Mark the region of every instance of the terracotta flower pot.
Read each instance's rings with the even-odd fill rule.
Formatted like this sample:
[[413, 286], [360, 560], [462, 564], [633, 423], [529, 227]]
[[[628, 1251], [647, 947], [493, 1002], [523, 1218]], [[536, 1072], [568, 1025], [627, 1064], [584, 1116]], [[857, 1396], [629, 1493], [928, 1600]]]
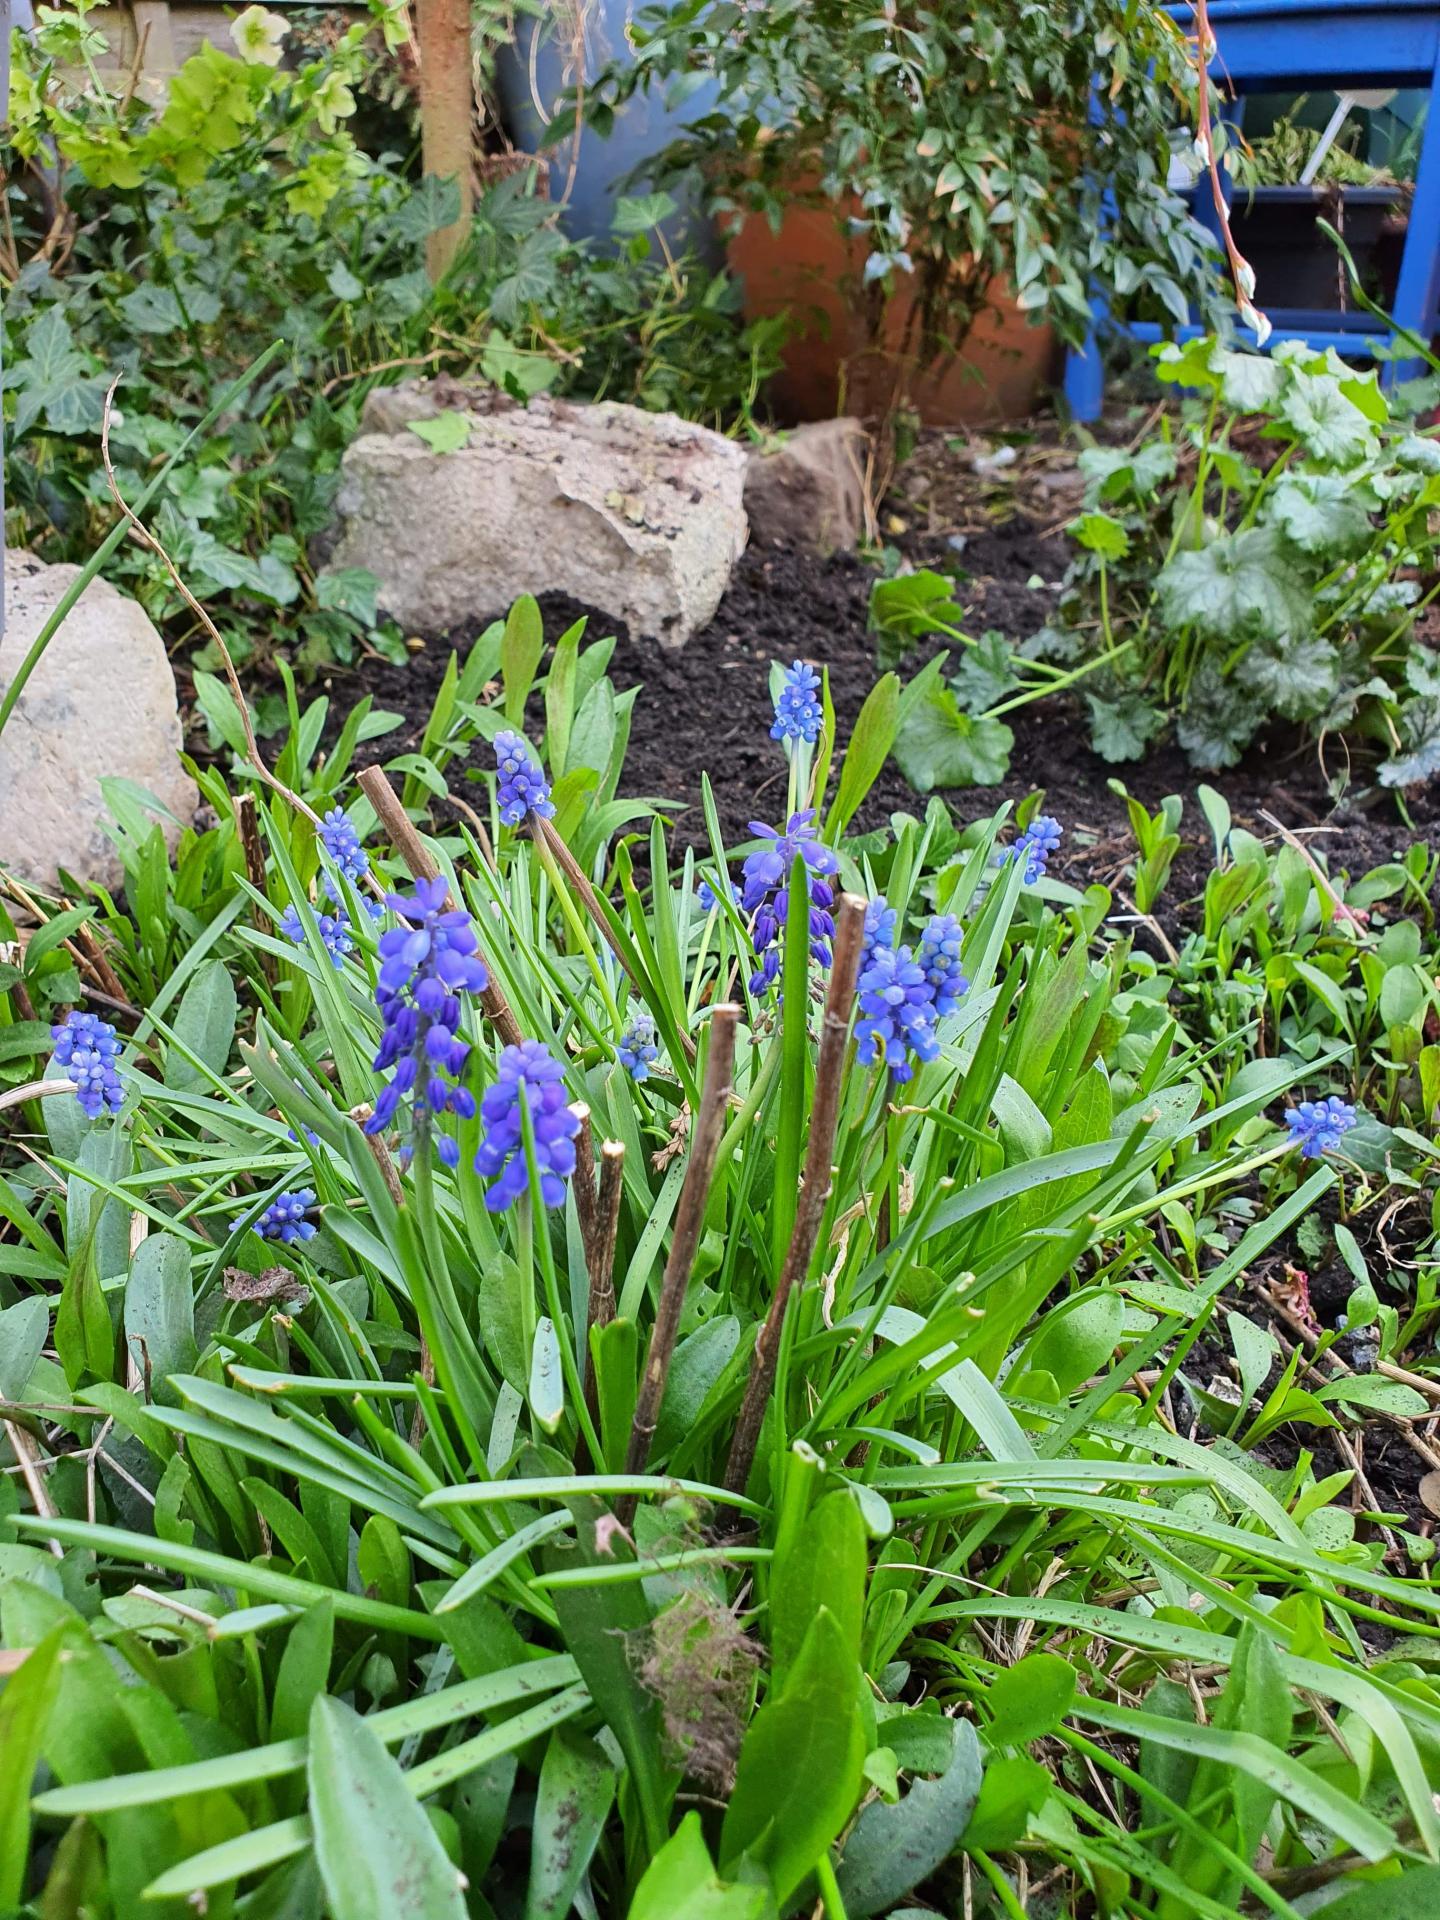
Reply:
[[[746, 318], [759, 318], [789, 309], [797, 324], [772, 390], [779, 411], [797, 421], [833, 417], [839, 410], [869, 416], [884, 412], [894, 392], [914, 303], [900, 285], [886, 306], [882, 339], [872, 344], [859, 298], [866, 244], [843, 233], [833, 207], [796, 203], [787, 210], [777, 235], [761, 215], [746, 216], [732, 230], [728, 242], [729, 267], [743, 281]], [[957, 352], [912, 375], [907, 394], [927, 424], [942, 426], [994, 425], [1027, 417], [1058, 374], [1056, 338], [1049, 324], [1031, 325], [1001, 282], [989, 290], [987, 307]]]

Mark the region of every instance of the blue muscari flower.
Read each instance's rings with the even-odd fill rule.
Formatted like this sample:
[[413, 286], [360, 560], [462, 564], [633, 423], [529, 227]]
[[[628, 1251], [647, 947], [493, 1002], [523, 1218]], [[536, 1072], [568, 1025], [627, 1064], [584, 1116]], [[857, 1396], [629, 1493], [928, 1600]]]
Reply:
[[862, 966], [877, 945], [894, 946], [897, 921], [896, 910], [890, 907], [882, 894], [868, 901], [862, 939]]
[[1062, 835], [1060, 824], [1052, 816], [1038, 815], [1021, 833], [1011, 847], [998, 851], [995, 861], [996, 866], [1003, 866], [1013, 860], [1025, 859], [1025, 882], [1032, 885], [1044, 875], [1048, 859], [1059, 846]]
[[499, 733], [494, 742], [499, 777], [498, 797], [501, 820], [508, 825], [517, 826], [530, 815], [547, 818], [554, 816], [555, 809], [550, 796], [550, 786], [526, 739], [517, 732], [507, 730]]
[[67, 1069], [67, 1076], [75, 1083], [77, 1100], [90, 1120], [98, 1119], [103, 1110], [118, 1111], [123, 1103], [123, 1089], [117, 1069], [122, 1046], [115, 1028], [95, 1015], [77, 1010], [51, 1029], [56, 1064]]
[[780, 969], [780, 940], [788, 912], [788, 879], [795, 857], [802, 857], [809, 876], [810, 926], [813, 950], [823, 965], [830, 965], [834, 922], [830, 911], [835, 896], [829, 880], [840, 870], [838, 856], [817, 838], [814, 808], [792, 814], [783, 833], [761, 822], [750, 822], [751, 833], [767, 843], [744, 860], [741, 911], [752, 921], [752, 941], [760, 963], [750, 982], [751, 993], [761, 994], [775, 979]]
[[502, 1212], [528, 1191], [528, 1170], [524, 1144], [522, 1100], [530, 1113], [542, 1198], [547, 1207], [564, 1204], [564, 1183], [575, 1168], [574, 1140], [581, 1123], [567, 1102], [563, 1067], [539, 1041], [527, 1040], [516, 1046], [507, 1046], [500, 1055], [498, 1080], [483, 1094], [480, 1110], [485, 1132], [474, 1161], [475, 1171], [492, 1182], [484, 1198], [489, 1211]]
[[305, 1217], [308, 1210], [316, 1206], [316, 1194], [312, 1189], [304, 1188], [294, 1192], [279, 1194], [253, 1223], [243, 1214], [231, 1222], [231, 1233], [238, 1232], [250, 1224], [260, 1237], [288, 1244], [312, 1239], [317, 1231], [315, 1225]]
[[[446, 908], [447, 887], [442, 878], [418, 881], [413, 896], [388, 895], [387, 905], [404, 923], [384, 933], [379, 942], [380, 963], [376, 999], [383, 1023], [382, 1041], [373, 1066], [378, 1073], [393, 1070], [392, 1078], [380, 1094], [365, 1131], [376, 1134], [390, 1125], [408, 1095], [415, 1136], [423, 1142], [432, 1120], [448, 1112], [465, 1120], [476, 1112], [472, 1094], [457, 1082], [469, 1053], [468, 1043], [458, 1037], [462, 993], [483, 991], [489, 979], [476, 950], [476, 935], [468, 912]], [[438, 1135], [438, 1152], [447, 1166], [458, 1164], [458, 1146], [449, 1134]]]
[[[698, 884], [696, 897], [700, 908], [708, 914], [721, 906], [721, 900], [710, 880], [703, 877]], [[723, 884], [728, 887], [731, 901], [738, 905], [740, 898], [740, 891], [734, 882], [727, 877]]]
[[771, 737], [777, 740], [796, 741], [812, 746], [818, 738], [823, 725], [823, 715], [818, 696], [821, 685], [820, 678], [811, 667], [798, 660], [785, 672], [780, 692], [775, 702], [776, 717], [771, 729]]
[[905, 1081], [912, 1076], [911, 1054], [923, 1062], [937, 1058], [940, 1045], [934, 1029], [935, 1000], [923, 967], [914, 959], [909, 948], [876, 944], [860, 975], [857, 990], [860, 1015], [856, 1025], [857, 1057], [865, 1067], [882, 1061], [896, 1080]]
[[620, 1040], [617, 1051], [620, 1063], [636, 1083], [648, 1079], [650, 1066], [659, 1058], [654, 1018], [647, 1012], [643, 1011], [636, 1015]]
[[1286, 1112], [1284, 1118], [1290, 1133], [1291, 1145], [1298, 1145], [1303, 1158], [1317, 1158], [1338, 1147], [1343, 1137], [1358, 1121], [1355, 1107], [1332, 1095], [1319, 1102], [1304, 1102]]
[[[334, 913], [316, 912], [316, 922], [322, 944], [330, 955], [335, 968], [339, 969], [343, 967], [345, 957], [354, 950], [350, 916], [344, 907], [337, 907]], [[305, 927], [297, 907], [293, 904], [286, 908], [281, 921], [281, 931], [299, 947], [306, 945]]]
[[936, 1017], [943, 1017], [956, 1011], [960, 997], [967, 991], [969, 983], [961, 967], [962, 928], [954, 914], [934, 915], [926, 925], [918, 945], [915, 957], [932, 992]]
[[368, 876], [371, 866], [355, 829], [342, 808], [336, 806], [326, 813], [322, 820], [319, 835], [323, 848], [340, 872], [357, 884]]

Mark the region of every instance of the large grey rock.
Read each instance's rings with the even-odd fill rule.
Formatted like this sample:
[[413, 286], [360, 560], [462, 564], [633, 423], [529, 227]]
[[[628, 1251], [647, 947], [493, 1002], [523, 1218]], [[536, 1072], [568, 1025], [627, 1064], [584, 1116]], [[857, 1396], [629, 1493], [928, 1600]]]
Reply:
[[[171, 817], [159, 817], [171, 848], [197, 808], [197, 789], [177, 760], [182, 741], [174, 678], [161, 637], [141, 606], [98, 578], [88, 585], [42, 656], [0, 738], [0, 864], [41, 886], [53, 883], [59, 870], [115, 888], [123, 870], [105, 828], [100, 778], [121, 775], [151, 793]], [[81, 570], [74, 565], [47, 565], [25, 551], [5, 550], [6, 623], [0, 650], [0, 689], [8, 686], [33, 641]]]
[[[443, 378], [379, 390], [367, 400], [359, 435], [346, 452], [337, 504], [339, 531], [329, 564], [370, 569], [380, 580], [379, 603], [408, 629], [438, 630], [506, 606], [521, 593], [560, 590], [625, 622], [632, 630], [678, 646], [711, 619], [745, 544], [744, 455], [736, 445], [704, 427], [617, 403], [583, 404], [538, 397], [523, 407], [491, 389]], [[469, 419], [468, 442], [452, 451], [435, 452], [411, 426], [456, 411]]]
[[758, 540], [779, 541], [825, 553], [851, 550], [858, 544], [866, 526], [866, 470], [870, 442], [860, 420], [844, 417], [802, 425], [783, 437], [749, 451], [745, 473], [744, 502], [753, 537]]

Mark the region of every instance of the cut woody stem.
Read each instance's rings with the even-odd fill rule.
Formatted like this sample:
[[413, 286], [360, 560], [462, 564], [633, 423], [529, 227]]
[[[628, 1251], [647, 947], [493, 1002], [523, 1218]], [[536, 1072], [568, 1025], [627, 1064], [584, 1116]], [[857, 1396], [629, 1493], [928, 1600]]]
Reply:
[[[587, 1327], [589, 1331], [609, 1325], [616, 1317], [617, 1302], [614, 1288], [613, 1271], [623, 1179], [625, 1148], [622, 1142], [608, 1140], [602, 1143], [599, 1197], [592, 1214], [592, 1229], [585, 1242], [589, 1285]], [[599, 1433], [601, 1421], [597, 1379], [592, 1355], [586, 1355], [585, 1399], [593, 1427]]]
[[[258, 824], [256, 801], [253, 793], [245, 792], [235, 799], [234, 812], [248, 879], [257, 892], [265, 896], [267, 881], [265, 855]], [[273, 987], [278, 977], [278, 968], [274, 955], [261, 951], [260, 960], [264, 977]], [[274, 935], [274, 924], [270, 917], [257, 906], [252, 906], [251, 917], [259, 932]]]
[[[704, 1084], [692, 1136], [690, 1157], [679, 1199], [674, 1230], [632, 1426], [624, 1472], [641, 1474], [647, 1465], [681, 1319], [688, 1283], [699, 1241], [733, 1081], [736, 1026], [742, 1009], [730, 1002], [713, 1008]], [[634, 1516], [636, 1498], [627, 1495], [616, 1503], [616, 1517], [628, 1528]]]
[[810, 1126], [801, 1190], [793, 1229], [777, 1286], [755, 1346], [723, 1484], [729, 1492], [743, 1492], [752, 1468], [767, 1405], [774, 1385], [781, 1334], [790, 1296], [808, 1272], [831, 1189], [832, 1163], [850, 1022], [863, 941], [866, 901], [849, 893], [841, 895], [836, 908], [833, 959], [822, 1024]]
[[[441, 877], [438, 866], [426, 848], [383, 769], [377, 765], [359, 771], [357, 783], [370, 801], [381, 825], [415, 880], [431, 880]], [[479, 996], [484, 1011], [506, 1045], [520, 1045], [524, 1036], [488, 964], [489, 983]], [[447, 894], [447, 907], [457, 906], [452, 894]]]

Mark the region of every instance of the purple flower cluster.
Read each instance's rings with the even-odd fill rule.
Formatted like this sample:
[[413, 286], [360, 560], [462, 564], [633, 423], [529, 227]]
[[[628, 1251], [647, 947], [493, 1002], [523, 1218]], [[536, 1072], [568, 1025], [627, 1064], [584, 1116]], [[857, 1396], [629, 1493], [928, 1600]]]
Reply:
[[501, 821], [515, 827], [531, 816], [550, 818], [555, 812], [549, 784], [527, 740], [518, 732], [507, 730], [496, 735], [494, 743], [499, 778], [497, 792]]
[[[701, 910], [707, 913], [714, 911], [722, 905], [721, 898], [709, 879], [702, 878], [697, 887], [696, 897]], [[722, 885], [728, 887], [731, 902], [738, 905], [740, 897], [739, 889], [734, 882], [727, 879]]]
[[516, 1046], [506, 1046], [500, 1057], [497, 1081], [483, 1095], [480, 1110], [485, 1131], [475, 1158], [475, 1171], [493, 1182], [484, 1196], [488, 1211], [503, 1212], [528, 1190], [528, 1170], [524, 1142], [523, 1111], [529, 1110], [542, 1197], [547, 1207], [563, 1204], [566, 1179], [573, 1173], [576, 1159], [574, 1140], [581, 1123], [567, 1102], [562, 1065], [537, 1041], [527, 1040]]
[[1039, 815], [1020, 833], [1013, 845], [998, 852], [995, 859], [996, 866], [1003, 866], [1013, 861], [1024, 861], [1024, 877], [1027, 884], [1034, 884], [1045, 874], [1048, 858], [1058, 849], [1062, 836], [1062, 827], [1052, 816]]
[[[345, 957], [355, 949], [349, 914], [344, 907], [337, 906], [333, 913], [316, 912], [316, 922], [321, 942], [331, 957], [333, 966], [338, 969], [343, 967]], [[306, 945], [305, 927], [298, 908], [293, 904], [286, 908], [281, 921], [281, 930], [298, 948]]]
[[1291, 1144], [1299, 1147], [1302, 1157], [1317, 1158], [1338, 1147], [1343, 1137], [1357, 1123], [1357, 1114], [1354, 1106], [1332, 1095], [1318, 1102], [1303, 1102], [1286, 1112], [1284, 1118], [1290, 1133]]
[[123, 1089], [117, 1069], [121, 1046], [115, 1027], [90, 1013], [76, 1011], [51, 1029], [55, 1062], [75, 1084], [77, 1100], [90, 1121], [98, 1119], [103, 1111], [117, 1112], [123, 1103]]
[[927, 1062], [939, 1056], [935, 1021], [955, 1011], [968, 986], [960, 961], [962, 929], [954, 914], [936, 915], [928, 921], [914, 954], [907, 945], [895, 946], [896, 914], [880, 897], [868, 906], [858, 987], [857, 1057], [862, 1065], [884, 1064], [898, 1082], [912, 1078], [914, 1061]]
[[823, 717], [819, 696], [821, 685], [820, 678], [811, 667], [798, 660], [785, 671], [781, 688], [775, 702], [775, 720], [770, 732], [773, 739], [813, 745], [822, 731]]
[[830, 941], [834, 934], [832, 877], [839, 871], [838, 855], [818, 839], [813, 808], [792, 814], [783, 833], [761, 822], [750, 822], [751, 833], [766, 843], [744, 860], [741, 910], [752, 922], [752, 941], [760, 963], [749, 984], [753, 994], [763, 993], [773, 982], [780, 971], [781, 953], [780, 943], [788, 912], [788, 881], [796, 857], [803, 860], [808, 876], [812, 949], [823, 965], [831, 964]]
[[[390, 1126], [407, 1095], [411, 1102], [411, 1122], [416, 1139], [423, 1141], [432, 1120], [449, 1112], [462, 1119], [474, 1116], [474, 1097], [458, 1082], [469, 1053], [469, 1043], [458, 1037], [462, 994], [482, 991], [489, 984], [486, 969], [476, 953], [476, 935], [468, 912], [446, 908], [447, 888], [442, 878], [417, 882], [413, 897], [389, 895], [387, 905], [404, 923], [380, 936], [380, 963], [376, 999], [383, 1023], [382, 1041], [374, 1062], [376, 1072], [394, 1071], [365, 1128], [375, 1134]], [[447, 1166], [458, 1164], [458, 1145], [449, 1134], [438, 1135], [438, 1152]]]
[[655, 1022], [649, 1012], [641, 1011], [632, 1021], [620, 1040], [617, 1050], [620, 1063], [636, 1083], [642, 1082], [649, 1077], [649, 1070], [658, 1058]]
[[304, 1188], [291, 1193], [282, 1193], [273, 1200], [253, 1223], [243, 1214], [231, 1222], [231, 1233], [238, 1232], [250, 1224], [261, 1238], [275, 1240], [288, 1245], [313, 1239], [317, 1229], [305, 1216], [316, 1204], [316, 1194], [312, 1189]]
[[322, 846], [339, 871], [357, 885], [368, 876], [371, 866], [355, 829], [341, 807], [337, 806], [325, 813], [320, 826], [319, 836]]

